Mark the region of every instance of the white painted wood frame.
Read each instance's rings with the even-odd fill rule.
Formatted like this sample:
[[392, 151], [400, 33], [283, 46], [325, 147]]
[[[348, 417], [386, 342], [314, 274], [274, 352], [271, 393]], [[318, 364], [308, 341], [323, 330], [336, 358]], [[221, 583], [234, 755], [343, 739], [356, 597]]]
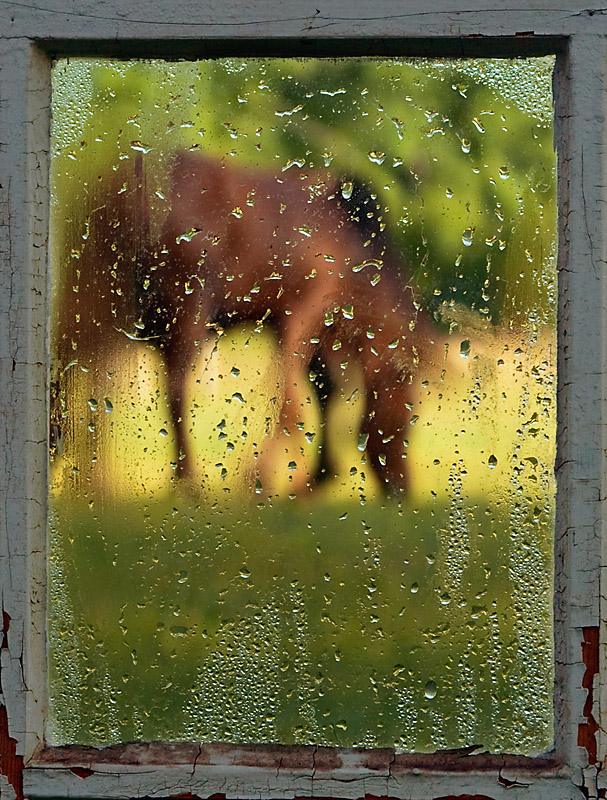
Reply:
[[[291, 2], [215, 0], [35, 0], [19, 2], [0, 0], [0, 585], [3, 615], [0, 619], [0, 796], [110, 798], [182, 796], [206, 798], [216, 793], [228, 798], [361, 797], [370, 795], [417, 800], [475, 795], [484, 798], [564, 800], [605, 796], [607, 777], [602, 768], [607, 752], [607, 641], [606, 632], [607, 502], [607, 272], [606, 138], [607, 6], [590, 10], [582, 0], [459, 0], [378, 0], [374, 4], [353, 0]], [[48, 448], [48, 169], [51, 60], [56, 55], [109, 55], [123, 57], [200, 57], [235, 53], [242, 55], [393, 55], [508, 56], [556, 53], [555, 94], [560, 203], [558, 474], [555, 615], [556, 621], [555, 752], [540, 760], [475, 756], [393, 758], [390, 751], [357, 752], [307, 748], [282, 749], [211, 747], [192, 745], [109, 748], [95, 755], [72, 748], [62, 753], [43, 748], [46, 707], [45, 578]], [[592, 718], [598, 722], [596, 763], [590, 764], [588, 750], [578, 745], [579, 728]], [[599, 671], [595, 676], [583, 658], [582, 642], [600, 631]]]

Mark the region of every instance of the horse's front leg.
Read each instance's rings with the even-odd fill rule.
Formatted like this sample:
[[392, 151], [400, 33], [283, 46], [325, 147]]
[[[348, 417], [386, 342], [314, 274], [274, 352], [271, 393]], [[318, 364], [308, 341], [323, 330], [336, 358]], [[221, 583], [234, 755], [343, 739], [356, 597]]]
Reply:
[[169, 334], [161, 346], [163, 355], [167, 382], [167, 391], [172, 424], [175, 436], [177, 453], [177, 476], [193, 483], [197, 474], [196, 455], [193, 451], [193, 438], [189, 429], [191, 384], [190, 377], [195, 369], [202, 347], [206, 341], [215, 337], [207, 325], [208, 309], [192, 303], [190, 308], [183, 309], [173, 322]]
[[192, 479], [194, 471], [193, 458], [185, 421], [187, 414], [186, 401], [186, 391], [187, 377], [193, 367], [195, 353], [189, 337], [174, 333], [168, 342], [162, 346], [167, 382], [168, 399], [177, 451], [177, 477]]

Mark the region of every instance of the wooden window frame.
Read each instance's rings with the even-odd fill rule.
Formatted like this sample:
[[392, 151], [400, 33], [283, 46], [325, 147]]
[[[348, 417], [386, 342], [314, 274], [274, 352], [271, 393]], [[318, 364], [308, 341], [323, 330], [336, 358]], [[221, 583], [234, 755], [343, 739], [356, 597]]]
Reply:
[[[531, 9], [527, 0], [513, 0], [505, 11], [501, 0], [411, 2], [333, 0], [325, 11], [307, 0], [292, 4], [227, 0], [219, 6], [211, 0], [127, 3], [122, 0], [43, 0], [35, 3], [0, 0], [0, 387], [0, 594], [0, 797], [9, 799], [66, 797], [101, 798], [136, 797], [239, 798], [384, 797], [423, 800], [430, 798], [563, 800], [606, 797], [607, 779], [601, 767], [607, 754], [607, 593], [603, 580], [607, 566], [607, 269], [607, 17], [605, 9], [587, 10], [580, 0], [565, 0], [558, 9]], [[554, 751], [538, 758], [444, 752], [431, 755], [394, 755], [393, 750], [360, 750], [305, 747], [137, 744], [98, 748], [45, 746], [46, 690], [46, 546], [48, 465], [48, 185], [50, 70], [53, 57], [71, 55], [190, 58], [220, 55], [276, 55], [529, 56], [549, 53], [557, 54], [554, 88], [559, 178], [559, 262], [557, 506], [555, 597], [556, 665]]]

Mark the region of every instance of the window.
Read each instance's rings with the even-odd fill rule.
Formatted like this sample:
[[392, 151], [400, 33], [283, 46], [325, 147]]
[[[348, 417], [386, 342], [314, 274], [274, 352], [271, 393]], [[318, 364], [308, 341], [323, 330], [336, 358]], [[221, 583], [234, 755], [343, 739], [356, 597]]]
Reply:
[[[26, 18], [20, 6], [8, 4], [18, 36], [2, 44], [9, 87], [2, 140], [7, 142], [1, 183], [5, 188], [5, 292], [3, 296], [5, 407], [6, 468], [3, 476], [6, 529], [3, 590], [2, 686], [5, 702], [2, 766], [6, 788], [19, 796], [23, 778], [27, 797], [70, 795], [90, 796], [211, 795], [363, 796], [437, 797], [474, 795], [498, 797], [517, 784], [528, 784], [527, 797], [573, 798], [577, 785], [596, 793], [601, 758], [599, 652], [599, 592], [602, 480], [602, 349], [601, 310], [602, 196], [595, 182], [603, 157], [600, 116], [606, 53], [602, 37], [578, 34], [548, 12], [543, 23], [563, 39], [516, 38], [526, 16], [513, 14], [506, 31], [493, 27], [496, 23], [479, 12], [476, 21], [484, 35], [511, 34], [486, 45], [465, 37], [479, 29], [466, 28], [456, 45], [464, 55], [557, 53], [555, 92], [559, 146], [561, 237], [560, 247], [559, 430], [555, 615], [556, 627], [555, 752], [537, 758], [449, 753], [393, 756], [391, 750], [349, 751], [319, 748], [227, 747], [220, 745], [129, 745], [100, 750], [46, 748], [45, 586], [47, 454], [46, 337], [48, 310], [46, 253], [48, 206], [47, 180], [49, 73], [51, 56], [99, 52], [129, 56], [142, 56], [143, 46], [127, 39], [134, 34], [147, 36], [147, 28], [119, 22], [118, 45], [112, 23], [97, 14], [86, 19], [103, 43], [78, 38], [68, 16], [40, 11]], [[432, 30], [422, 16], [392, 21], [394, 36], [451, 35], [446, 12], [436, 11]], [[338, 42], [345, 55], [376, 47], [383, 23], [369, 19], [364, 38], [354, 39], [355, 21], [332, 20], [349, 40]], [[303, 22], [282, 21], [268, 43], [255, 40], [241, 51], [280, 51], [293, 46]], [[381, 39], [387, 50], [412, 56], [422, 52], [449, 53], [454, 40], [410, 40]], [[174, 25], [160, 23], [153, 46], [164, 55], [189, 56], [198, 44], [178, 42]], [[221, 42], [221, 31], [208, 47], [212, 54], [240, 50], [233, 40]], [[298, 46], [321, 54], [336, 46], [307, 36]], [[325, 18], [319, 12], [303, 23], [311, 31]], [[245, 11], [235, 31], [246, 31]]]
[[520, 60], [228, 59], [185, 61], [60, 60], [54, 68], [51, 176], [51, 412], [53, 445], [49, 515], [49, 743], [106, 745], [135, 739], [351, 747], [394, 747], [397, 753], [475, 746], [533, 756], [552, 747], [554, 474], [556, 418], [556, 169], [552, 124], [552, 57]]

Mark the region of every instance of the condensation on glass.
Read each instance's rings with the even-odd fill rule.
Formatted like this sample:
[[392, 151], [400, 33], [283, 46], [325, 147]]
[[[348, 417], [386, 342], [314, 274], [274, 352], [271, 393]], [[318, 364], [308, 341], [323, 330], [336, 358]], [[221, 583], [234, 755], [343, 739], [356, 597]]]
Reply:
[[402, 753], [479, 745], [492, 752], [536, 754], [552, 746], [552, 600], [555, 421], [555, 156], [552, 143], [551, 59], [456, 61], [355, 60], [221, 60], [178, 63], [71, 59], [57, 62], [53, 72], [51, 465], [49, 551], [49, 675], [53, 743], [100, 744], [144, 740], [391, 747]]

